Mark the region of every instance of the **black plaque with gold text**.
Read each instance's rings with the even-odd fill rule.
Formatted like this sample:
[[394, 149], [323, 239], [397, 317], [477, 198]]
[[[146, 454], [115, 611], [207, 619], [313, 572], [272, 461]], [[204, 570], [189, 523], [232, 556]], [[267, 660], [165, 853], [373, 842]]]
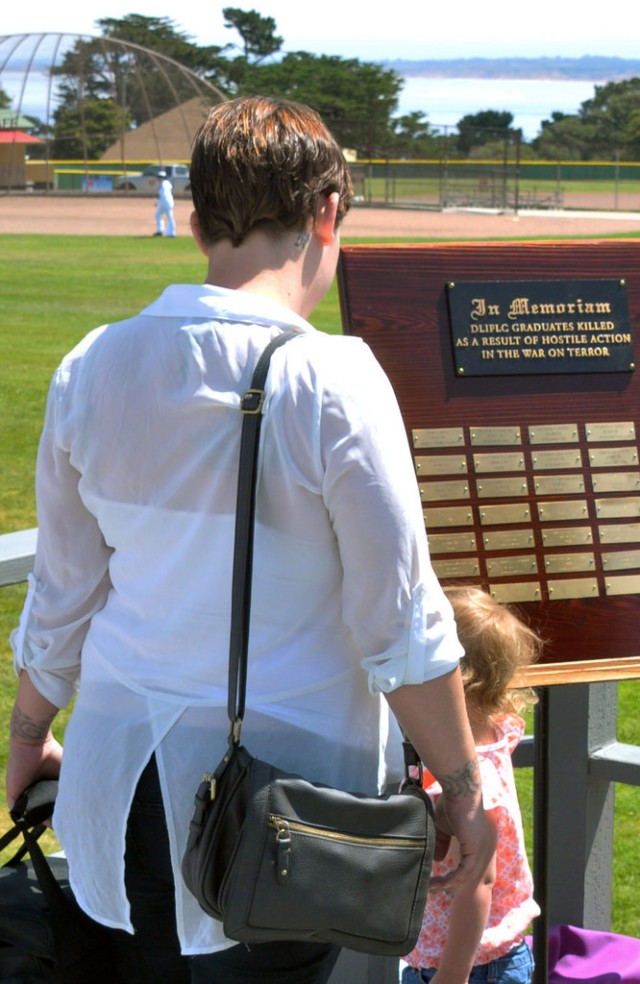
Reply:
[[625, 283], [623, 279], [592, 280], [493, 281], [487, 282], [452, 281], [446, 284], [454, 358], [457, 375], [486, 375], [626, 372], [634, 370], [634, 362]]

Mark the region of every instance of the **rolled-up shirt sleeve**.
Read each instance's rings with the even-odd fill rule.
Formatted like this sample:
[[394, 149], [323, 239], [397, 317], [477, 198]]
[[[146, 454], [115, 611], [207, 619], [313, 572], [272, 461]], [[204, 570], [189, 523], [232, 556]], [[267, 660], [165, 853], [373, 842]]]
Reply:
[[324, 496], [337, 538], [344, 572], [343, 616], [363, 654], [361, 665], [367, 671], [371, 693], [389, 692], [405, 684], [419, 684], [453, 670], [464, 652], [457, 638], [452, 610], [431, 566], [418, 487], [401, 414], [391, 384], [368, 348], [360, 343], [352, 362], [343, 359], [341, 371], [349, 378], [339, 378], [339, 371], [334, 372], [335, 388], [325, 388], [321, 446], [325, 465]]
[[80, 492], [80, 474], [72, 465], [69, 449], [65, 447], [63, 417], [74, 412], [68, 409], [62, 413], [60, 406], [62, 375], [60, 369], [54, 377], [49, 393], [43, 431], [40, 439], [36, 468], [36, 493], [38, 513], [38, 540], [33, 574], [29, 578], [29, 587], [19, 626], [11, 635], [15, 671], [26, 670], [38, 691], [56, 706], [64, 707], [71, 701], [79, 682], [81, 650], [92, 616], [103, 607], [110, 588], [108, 566], [111, 553], [93, 516], [85, 507]]

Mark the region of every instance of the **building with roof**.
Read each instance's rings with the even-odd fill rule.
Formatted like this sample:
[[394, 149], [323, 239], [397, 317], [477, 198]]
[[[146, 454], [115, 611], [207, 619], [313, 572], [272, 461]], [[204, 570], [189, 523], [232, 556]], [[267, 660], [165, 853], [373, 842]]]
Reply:
[[27, 186], [26, 167], [27, 147], [34, 145], [39, 145], [43, 142], [38, 138], [20, 129], [10, 129], [0, 125], [0, 188], [23, 188]]
[[135, 167], [141, 163], [189, 162], [191, 154], [191, 145], [196, 132], [209, 113], [213, 100], [197, 96], [153, 118], [136, 128], [123, 133], [121, 137], [103, 152], [100, 160], [126, 164], [128, 168]]

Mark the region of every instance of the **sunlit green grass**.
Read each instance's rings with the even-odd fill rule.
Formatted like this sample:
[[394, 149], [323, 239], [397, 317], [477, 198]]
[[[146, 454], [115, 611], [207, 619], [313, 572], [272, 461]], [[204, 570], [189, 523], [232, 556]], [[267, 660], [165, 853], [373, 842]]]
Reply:
[[[95, 326], [135, 314], [172, 282], [201, 282], [206, 271], [203, 259], [189, 239], [183, 236], [172, 241], [127, 237], [27, 236], [0, 236], [0, 267], [2, 271], [3, 319], [1, 331], [0, 408], [0, 534], [36, 526], [33, 480], [35, 456], [49, 380], [61, 357]], [[640, 789], [617, 786], [614, 874], [614, 906], [612, 930], [640, 937], [640, 901], [637, 890], [640, 856], [637, 834]], [[17, 623], [24, 595], [24, 584], [0, 590], [0, 772], [4, 774], [7, 746], [6, 735], [14, 684], [7, 636]], [[639, 685], [633, 682], [620, 685], [619, 740], [640, 745]], [[310, 319], [317, 328], [332, 332], [341, 332], [338, 293], [335, 285]], [[518, 785], [530, 850], [531, 845], [532, 769], [518, 771]], [[0, 806], [0, 831], [7, 825], [6, 810]], [[64, 727], [65, 715], [59, 716], [60, 735]]]

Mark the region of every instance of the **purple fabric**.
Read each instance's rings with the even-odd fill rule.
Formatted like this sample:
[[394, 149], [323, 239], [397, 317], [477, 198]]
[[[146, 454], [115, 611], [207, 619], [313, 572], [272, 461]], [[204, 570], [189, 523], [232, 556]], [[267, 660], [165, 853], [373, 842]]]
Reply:
[[584, 984], [640, 984], [640, 940], [622, 935], [579, 928], [569, 925], [557, 925], [550, 928], [548, 943], [549, 963], [548, 984], [573, 984], [577, 982]]

